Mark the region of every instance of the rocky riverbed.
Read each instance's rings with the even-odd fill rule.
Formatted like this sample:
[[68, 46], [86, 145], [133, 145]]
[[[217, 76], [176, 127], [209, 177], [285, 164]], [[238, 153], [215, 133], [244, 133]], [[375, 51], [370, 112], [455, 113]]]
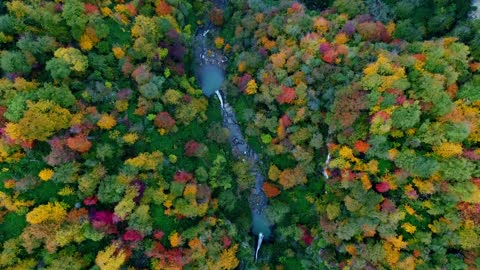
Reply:
[[478, 9], [476, 11], [472, 11], [470, 15], [472, 18], [476, 19], [480, 19], [480, 0], [473, 0], [473, 1], [472, 5]]
[[[210, 96], [215, 93], [220, 101], [220, 108], [223, 118], [223, 126], [229, 130], [229, 139], [233, 154], [237, 158], [250, 164], [250, 171], [255, 179], [255, 183], [251, 190], [248, 200], [252, 215], [252, 233], [258, 236], [258, 241], [255, 256], [256, 259], [263, 239], [267, 239], [271, 237], [271, 223], [267, 218], [265, 212], [267, 205], [267, 198], [262, 188], [264, 181], [264, 177], [260, 168], [261, 162], [258, 156], [248, 144], [243, 136], [234, 111], [221, 88], [225, 77], [225, 67], [227, 59], [222, 52], [214, 47], [212, 41], [217, 30], [214, 25], [208, 24], [198, 29], [195, 35], [194, 42], [195, 64], [195, 74], [205, 95]], [[213, 3], [218, 8], [225, 9], [225, 1], [218, 0]]]

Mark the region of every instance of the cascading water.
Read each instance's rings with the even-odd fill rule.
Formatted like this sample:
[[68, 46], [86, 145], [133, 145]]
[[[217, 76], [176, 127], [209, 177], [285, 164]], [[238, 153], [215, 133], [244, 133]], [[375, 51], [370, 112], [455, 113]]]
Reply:
[[[220, 89], [225, 79], [225, 64], [227, 60], [223, 55], [221, 51], [217, 50], [212, 44], [207, 42], [209, 40], [209, 34], [215, 32], [215, 27], [211, 24], [198, 29], [195, 35], [194, 46], [196, 76], [205, 95], [210, 96], [215, 93], [220, 101], [220, 107], [223, 118], [223, 124], [230, 132], [229, 140], [235, 156], [245, 162], [249, 163], [251, 172], [255, 180], [255, 184], [248, 199], [250, 208], [252, 213], [252, 230], [253, 234], [258, 236], [257, 246], [255, 250], [255, 260], [257, 260], [259, 251], [262, 243], [264, 239], [269, 239], [272, 234], [271, 228], [272, 224], [266, 216], [267, 198], [262, 188], [264, 177], [261, 172], [260, 167], [261, 162], [258, 156], [250, 147], [246, 142], [239, 127], [234, 110], [223, 95]], [[225, 1], [219, 0], [212, 0], [217, 8], [225, 9]]]

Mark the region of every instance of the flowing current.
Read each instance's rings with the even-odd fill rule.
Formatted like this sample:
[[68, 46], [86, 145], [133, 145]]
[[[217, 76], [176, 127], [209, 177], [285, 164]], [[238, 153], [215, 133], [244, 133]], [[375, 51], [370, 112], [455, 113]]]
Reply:
[[[257, 260], [259, 250], [264, 239], [270, 238], [272, 233], [271, 228], [272, 224], [266, 216], [265, 212], [267, 205], [267, 198], [262, 188], [264, 181], [264, 177], [260, 169], [261, 161], [258, 156], [248, 144], [245, 139], [238, 124], [235, 112], [228, 102], [225, 95], [221, 89], [225, 78], [225, 67], [227, 60], [221, 51], [217, 49], [213, 46], [212, 37], [217, 30], [214, 25], [210, 24], [198, 28], [194, 38], [195, 74], [198, 81], [204, 94], [209, 97], [214, 94], [220, 99], [220, 108], [223, 118], [223, 126], [229, 130], [229, 139], [233, 154], [237, 158], [250, 165], [250, 171], [255, 180], [255, 184], [252, 188], [248, 200], [252, 215], [252, 233], [257, 236], [257, 245], [255, 251], [255, 260]], [[225, 1], [218, 0], [213, 2], [217, 8], [224, 9], [226, 4]]]

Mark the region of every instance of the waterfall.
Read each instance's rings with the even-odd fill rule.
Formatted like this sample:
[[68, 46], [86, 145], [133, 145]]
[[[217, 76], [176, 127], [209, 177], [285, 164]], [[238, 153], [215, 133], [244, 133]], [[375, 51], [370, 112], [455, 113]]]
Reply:
[[[195, 34], [194, 43], [195, 69], [195, 73], [203, 93], [208, 97], [215, 93], [220, 102], [220, 108], [223, 119], [223, 126], [229, 130], [229, 139], [233, 154], [237, 158], [250, 165], [250, 172], [253, 176], [255, 180], [255, 184], [252, 188], [248, 200], [252, 216], [252, 231], [254, 235], [258, 236], [257, 247], [253, 249], [255, 256], [255, 261], [257, 261], [262, 242], [270, 238], [272, 234], [272, 224], [266, 216], [266, 209], [268, 200], [262, 188], [264, 177], [260, 167], [261, 162], [258, 155], [255, 152], [248, 144], [243, 135], [237, 120], [235, 112], [229, 104], [227, 99], [222, 95], [221, 88], [225, 79], [225, 66], [228, 59], [224, 56], [222, 51], [216, 48], [211, 42], [207, 42], [211, 36], [215, 36], [216, 29], [214, 25], [210, 23], [199, 28]], [[212, 0], [216, 7], [224, 9], [226, 2], [225, 0]]]
[[258, 257], [258, 253], [262, 243], [263, 239], [264, 238], [263, 233], [259, 233], [258, 239], [257, 246], [255, 253], [255, 262], [257, 261]]
[[216, 90], [218, 91], [215, 91], [215, 93], [217, 96], [220, 102], [222, 110], [224, 108], [224, 104], [223, 99], [221, 95], [220, 90]]
[[330, 162], [331, 156], [330, 152], [329, 151], [325, 162], [325, 164], [323, 170], [323, 174], [327, 180], [328, 178], [329, 180], [329, 176], [327, 170], [329, 162]]

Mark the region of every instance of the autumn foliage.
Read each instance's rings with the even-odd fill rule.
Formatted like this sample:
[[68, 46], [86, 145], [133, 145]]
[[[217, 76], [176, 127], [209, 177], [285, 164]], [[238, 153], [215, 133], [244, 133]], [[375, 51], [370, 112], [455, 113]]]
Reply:
[[277, 100], [280, 104], [288, 104], [292, 103], [296, 96], [295, 91], [295, 89], [288, 87], [282, 87], [282, 93], [276, 98]]
[[263, 190], [269, 199], [276, 196], [280, 194], [280, 189], [278, 188], [274, 185], [270, 183], [266, 182], [262, 185]]
[[166, 1], [162, 0], [158, 1], [157, 2], [156, 8], [155, 10], [156, 14], [160, 16], [164, 15], [168, 15], [172, 12], [172, 8]]
[[[427, 245], [423, 246], [422, 252], [410, 241], [415, 238], [422, 239], [427, 235], [439, 241], [444, 246], [458, 247], [467, 250], [480, 245], [480, 241], [464, 238], [474, 232], [467, 226], [443, 228], [446, 216], [460, 214], [456, 207], [451, 207], [441, 204], [448, 196], [452, 196], [468, 205], [477, 204], [478, 200], [474, 199], [480, 191], [472, 180], [474, 174], [469, 160], [461, 156], [465, 153], [464, 148], [472, 139], [471, 131], [466, 130], [461, 137], [450, 137], [448, 130], [434, 128], [454, 125], [461, 130], [459, 108], [465, 106], [463, 101], [456, 99], [455, 81], [442, 84], [434, 83], [435, 78], [444, 78], [445, 74], [425, 65], [438, 50], [452, 53], [441, 56], [446, 60], [454, 54], [462, 55], [463, 66], [467, 66], [467, 58], [460, 51], [468, 49], [463, 45], [453, 43], [453, 40], [447, 39], [437, 42], [427, 42], [419, 44], [423, 54], [404, 55], [415, 60], [409, 65], [405, 63], [401, 64], [391, 55], [380, 54], [375, 62], [366, 66], [360, 83], [365, 90], [379, 95], [374, 100], [370, 99], [371, 105], [366, 112], [356, 109], [354, 118], [345, 123], [345, 113], [332, 112], [333, 119], [344, 123], [337, 133], [337, 140], [342, 142], [329, 165], [334, 171], [333, 181], [328, 186], [339, 192], [338, 197], [348, 212], [366, 211], [387, 216], [390, 220], [383, 222], [373, 222], [367, 221], [350, 228], [342, 227], [334, 238], [340, 238], [348, 241], [350, 245], [347, 251], [352, 262], [368, 261], [373, 264], [382, 265], [381, 261], [370, 259], [356, 251], [374, 235], [379, 235], [387, 267], [406, 267], [413, 269], [418, 265], [434, 265], [440, 262], [424, 262], [417, 259], [435, 256], [436, 252]], [[324, 217], [325, 237], [334, 236], [328, 229], [332, 224], [328, 219], [345, 224], [356, 224], [357, 221], [347, 216], [338, 214], [330, 203]], [[360, 26], [364, 38], [388, 41], [381, 31], [374, 34], [377, 24], [364, 24]], [[432, 96], [430, 91], [417, 96], [405, 90], [411, 87], [420, 91], [428, 80], [430, 87], [436, 87], [438, 96]], [[419, 143], [428, 147], [422, 149], [414, 146], [397, 144], [403, 140], [410, 140], [419, 137]], [[337, 110], [343, 106], [349, 108], [343, 93], [336, 96]], [[360, 136], [349, 126], [358, 126], [368, 124], [367, 132]], [[458, 235], [457, 241], [447, 242], [439, 239], [446, 235]], [[397, 233], [387, 233], [382, 229], [391, 226], [402, 230]], [[387, 136], [392, 136], [387, 140], [389, 147], [381, 149], [382, 141]], [[394, 102], [388, 105], [383, 102], [390, 94]], [[417, 76], [407, 77], [405, 72], [418, 72]], [[423, 209], [437, 209], [436, 215], [429, 211], [422, 213]], [[452, 189], [463, 190], [464, 194], [452, 193]], [[458, 224], [469, 224], [470, 220], [462, 219]], [[459, 118], [450, 118], [452, 112], [459, 115]], [[349, 134], [358, 140], [344, 139]], [[354, 91], [358, 87], [354, 84], [348, 91]], [[366, 113], [370, 114], [369, 118], [361, 118]], [[356, 240], [352, 240], [354, 235], [361, 236]], [[422, 223], [421, 220], [429, 220], [428, 224]], [[428, 119], [421, 123], [419, 118]], [[474, 157], [468, 151], [467, 157]], [[401, 198], [393, 195], [401, 193]], [[422, 104], [421, 109], [415, 104]]]
[[287, 169], [283, 170], [279, 176], [279, 183], [286, 189], [292, 188], [296, 185], [300, 184], [304, 184], [308, 181], [301, 167], [297, 167], [293, 169]]
[[67, 146], [73, 150], [78, 152], [82, 153], [86, 152], [91, 148], [92, 144], [85, 135], [76, 135], [76, 136], [68, 138], [66, 142]]
[[217, 26], [221, 26], [224, 22], [224, 15], [222, 10], [218, 8], [214, 7], [210, 12], [210, 19], [213, 24]]
[[[221, 125], [208, 99], [202, 95], [192, 69], [192, 41], [198, 27], [207, 21], [211, 12], [213, 24], [221, 25], [226, 20], [221, 9], [214, 9], [204, 1], [173, 1], [169, 0], [147, 1], [47, 1], [42, 3], [9, 0], [1, 2], [0, 42], [2, 48], [0, 59], [0, 158], [3, 174], [0, 196], [0, 269], [33, 269], [37, 267], [48, 269], [164, 269], [201, 268], [211, 264], [214, 269], [233, 269], [239, 265], [237, 238], [232, 230], [233, 223], [220, 221], [219, 193], [235, 188], [231, 164], [226, 162], [230, 152], [208, 149], [213, 145], [205, 131], [211, 127]], [[216, 46], [228, 52], [233, 47], [217, 34]], [[249, 86], [250, 92], [257, 92], [258, 86], [254, 80]]]
[[158, 127], [168, 129], [173, 128], [171, 127], [175, 126], [176, 121], [172, 118], [168, 112], [162, 112], [158, 113], [154, 121], [155, 125]]
[[[475, 269], [479, 268], [480, 230], [480, 54], [478, 21], [469, 16], [471, 1], [374, 1], [352, 0], [310, 1], [202, 1], [198, 0], [32, 1], [6, 0], [0, 3], [0, 236], [0, 269], [291, 269]], [[236, 117], [239, 130], [229, 130], [217, 98], [203, 96], [198, 76], [202, 55], [219, 59], [226, 79], [222, 91]], [[258, 231], [266, 233], [256, 263], [253, 254]], [[230, 141], [232, 132], [241, 133], [249, 147], [240, 140]]]

